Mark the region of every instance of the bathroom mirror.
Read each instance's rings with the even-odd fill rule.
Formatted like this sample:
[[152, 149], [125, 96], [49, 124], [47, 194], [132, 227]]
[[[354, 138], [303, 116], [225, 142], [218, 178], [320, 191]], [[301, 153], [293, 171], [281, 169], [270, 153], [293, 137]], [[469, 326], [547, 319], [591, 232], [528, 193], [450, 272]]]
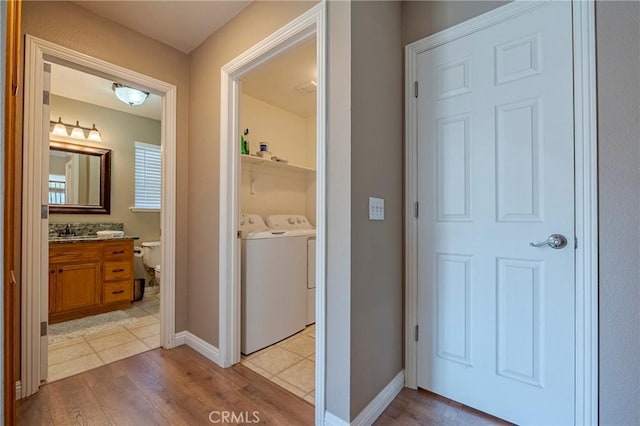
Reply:
[[111, 150], [50, 140], [48, 185], [49, 205], [49, 212], [60, 214], [110, 214], [110, 184]]

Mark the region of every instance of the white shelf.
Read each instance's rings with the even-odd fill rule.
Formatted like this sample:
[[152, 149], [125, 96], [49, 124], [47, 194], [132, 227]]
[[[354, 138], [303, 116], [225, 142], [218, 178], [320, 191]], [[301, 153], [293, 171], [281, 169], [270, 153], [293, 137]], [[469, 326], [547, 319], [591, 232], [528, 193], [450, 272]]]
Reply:
[[315, 174], [316, 170], [306, 167], [288, 163], [276, 162], [269, 159], [258, 157], [257, 156], [241, 154], [241, 158], [243, 165], [249, 165], [252, 170], [257, 171], [263, 168], [267, 168], [273, 170], [291, 171], [308, 174]]

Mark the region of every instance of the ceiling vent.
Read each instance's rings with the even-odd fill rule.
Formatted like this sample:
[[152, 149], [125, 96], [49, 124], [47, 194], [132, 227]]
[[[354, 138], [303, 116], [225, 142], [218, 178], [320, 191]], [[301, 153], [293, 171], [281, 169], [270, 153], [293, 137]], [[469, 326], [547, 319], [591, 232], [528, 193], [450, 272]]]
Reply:
[[295, 88], [297, 90], [307, 95], [316, 94], [317, 82], [312, 80], [310, 81], [305, 83]]

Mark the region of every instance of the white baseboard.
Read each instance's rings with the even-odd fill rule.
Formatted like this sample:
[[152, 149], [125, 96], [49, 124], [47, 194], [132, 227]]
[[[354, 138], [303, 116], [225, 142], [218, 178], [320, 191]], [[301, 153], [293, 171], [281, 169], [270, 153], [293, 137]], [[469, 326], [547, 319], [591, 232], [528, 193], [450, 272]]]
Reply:
[[385, 387], [360, 413], [351, 423], [344, 420], [325, 410], [324, 423], [325, 426], [370, 426], [379, 417], [398, 394], [404, 386], [404, 370], [401, 370]]
[[186, 331], [183, 331], [176, 333], [174, 339], [175, 347], [183, 345], [186, 343], [185, 340]]
[[220, 366], [222, 366], [220, 358], [219, 349], [193, 334], [188, 331], [182, 331], [175, 334], [175, 346], [179, 346], [185, 344], [215, 363]]
[[340, 418], [333, 414], [327, 411], [325, 411], [324, 420], [324, 426], [349, 426], [349, 423]]
[[379, 417], [404, 387], [404, 370], [401, 370], [385, 387], [360, 413], [350, 424], [354, 426], [367, 426], [372, 425], [375, 420]]
[[18, 380], [17, 382], [16, 380], [15, 392], [16, 400], [18, 400], [22, 399], [22, 385], [20, 380]]

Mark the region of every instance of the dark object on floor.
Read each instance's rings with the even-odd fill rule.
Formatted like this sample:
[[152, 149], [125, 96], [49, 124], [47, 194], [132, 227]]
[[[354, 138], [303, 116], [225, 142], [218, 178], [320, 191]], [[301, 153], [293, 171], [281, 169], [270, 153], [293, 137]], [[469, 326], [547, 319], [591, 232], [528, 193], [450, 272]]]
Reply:
[[144, 296], [145, 284], [145, 279], [143, 278], [139, 278], [134, 280], [133, 302], [134, 301], [136, 302], [142, 300]]

